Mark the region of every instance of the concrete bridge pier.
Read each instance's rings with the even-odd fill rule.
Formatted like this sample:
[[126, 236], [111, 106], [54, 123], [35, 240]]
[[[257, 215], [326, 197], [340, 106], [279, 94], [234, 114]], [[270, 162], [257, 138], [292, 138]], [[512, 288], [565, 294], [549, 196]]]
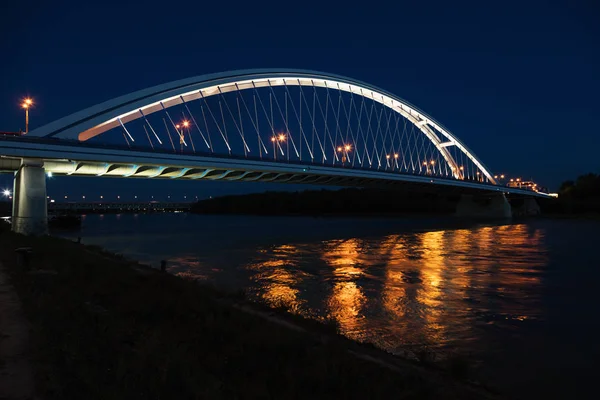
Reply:
[[508, 219], [512, 217], [512, 211], [511, 206], [504, 194], [495, 194], [491, 196], [484, 196], [462, 195], [457, 205], [456, 212], [456, 216], [467, 218], [503, 219]]
[[12, 231], [27, 235], [44, 235], [48, 233], [47, 210], [46, 179], [43, 161], [38, 159], [22, 159], [21, 164], [14, 178], [12, 221]]

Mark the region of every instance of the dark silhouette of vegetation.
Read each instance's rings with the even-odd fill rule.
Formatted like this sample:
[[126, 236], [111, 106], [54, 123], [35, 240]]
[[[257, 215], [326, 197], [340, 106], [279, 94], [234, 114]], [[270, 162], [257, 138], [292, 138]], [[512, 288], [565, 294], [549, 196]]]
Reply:
[[560, 187], [559, 192], [559, 198], [555, 200], [546, 199], [539, 202], [543, 212], [549, 214], [573, 214], [577, 215], [592, 214], [600, 214], [600, 175], [592, 173], [579, 176], [576, 180], [565, 181]]
[[263, 193], [220, 197], [200, 201], [192, 207], [192, 213], [228, 214], [289, 215], [357, 215], [427, 213], [454, 213], [457, 198], [450, 198], [429, 193], [408, 192], [388, 190], [347, 188], [339, 190], [310, 190], [295, 192], [267, 192]]

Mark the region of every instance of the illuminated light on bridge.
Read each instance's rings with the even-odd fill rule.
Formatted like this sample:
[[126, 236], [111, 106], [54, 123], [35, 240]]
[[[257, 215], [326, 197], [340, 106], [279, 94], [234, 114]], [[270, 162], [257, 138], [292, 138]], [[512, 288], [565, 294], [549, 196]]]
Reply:
[[[45, 187], [45, 182], [39, 181], [38, 172], [51, 172], [55, 175], [107, 176], [128, 178], [247, 181], [346, 186], [403, 185], [407, 187], [427, 186], [473, 194], [508, 193], [506, 186], [501, 186], [480, 159], [457, 137], [433, 118], [401, 98], [372, 85], [342, 76], [302, 70], [249, 70], [199, 76], [148, 88], [107, 101], [33, 130], [26, 138], [0, 137], [0, 171], [17, 172], [14, 186], [31, 194], [35, 187]], [[46, 211], [29, 197], [15, 195], [21, 203], [14, 227], [27, 223], [27, 210], [38, 210], [28, 220], [41, 220]], [[177, 125], [171, 115], [184, 115]], [[387, 156], [392, 154], [396, 161], [390, 166]], [[272, 152], [267, 144], [269, 140], [273, 143]], [[180, 147], [176, 147], [178, 135]]]
[[23, 100], [22, 107], [24, 110], [25, 108], [26, 118], [26, 122], [25, 133], [28, 133], [29, 129], [29, 110], [32, 106], [33, 104], [33, 100], [30, 98], [26, 98]]

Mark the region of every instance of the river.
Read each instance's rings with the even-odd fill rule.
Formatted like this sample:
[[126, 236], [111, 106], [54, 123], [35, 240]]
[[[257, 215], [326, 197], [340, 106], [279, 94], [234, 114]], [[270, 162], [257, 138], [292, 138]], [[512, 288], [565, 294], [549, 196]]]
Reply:
[[441, 218], [335, 218], [224, 216], [180, 214], [90, 215], [84, 217], [82, 232], [62, 234], [71, 237], [81, 235], [84, 243], [93, 244], [155, 266], [168, 259], [169, 272], [196, 278], [230, 290], [244, 289], [249, 296], [312, 318], [335, 321], [341, 333], [355, 340], [369, 342], [390, 352], [400, 354], [426, 348], [442, 357], [457, 354], [470, 360], [471, 369], [477, 378], [514, 398], [585, 398], [583, 391], [594, 383], [593, 366], [600, 355], [597, 342], [597, 311], [600, 305], [597, 283], [600, 276], [599, 221], [541, 219], [505, 224], [476, 224]]

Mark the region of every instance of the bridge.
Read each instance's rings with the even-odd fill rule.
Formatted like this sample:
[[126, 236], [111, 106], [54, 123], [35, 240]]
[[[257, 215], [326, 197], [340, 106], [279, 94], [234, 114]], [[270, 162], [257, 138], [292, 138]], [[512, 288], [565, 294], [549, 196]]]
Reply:
[[[28, 234], [46, 233], [46, 174], [130, 178], [245, 181], [347, 186], [404, 186], [406, 190], [421, 189], [464, 194], [458, 211], [465, 215], [511, 216], [506, 194], [546, 198], [545, 193], [502, 185], [478, 157], [448, 129], [421, 110], [395, 95], [369, 84], [345, 77], [313, 71], [272, 69], [237, 71], [205, 75], [164, 84], [125, 95], [88, 108], [31, 131], [27, 136], [0, 136], [0, 172], [14, 172], [13, 230]], [[472, 195], [492, 199], [483, 206], [472, 200]]]

